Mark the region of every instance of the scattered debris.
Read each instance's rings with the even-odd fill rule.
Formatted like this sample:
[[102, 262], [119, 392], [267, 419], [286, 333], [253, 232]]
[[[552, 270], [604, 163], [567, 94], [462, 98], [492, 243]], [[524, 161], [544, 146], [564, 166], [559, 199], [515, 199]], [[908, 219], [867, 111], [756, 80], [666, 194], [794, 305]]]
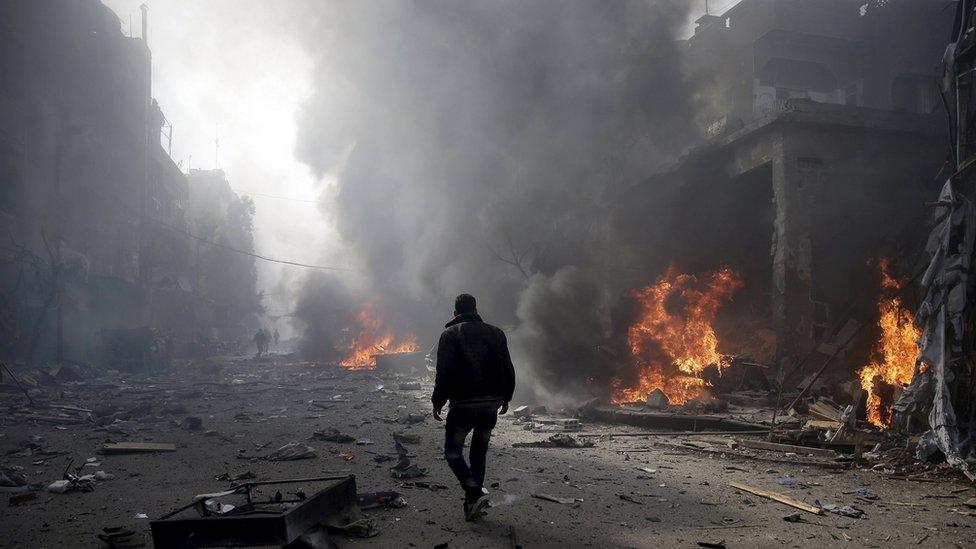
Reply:
[[842, 506], [834, 504], [820, 504], [821, 508], [831, 513], [846, 517], [859, 519], [864, 517], [866, 513], [862, 510], [856, 507], [849, 505]]
[[395, 441], [404, 444], [419, 444], [421, 439], [419, 434], [407, 433], [394, 433], [393, 437]]
[[834, 458], [837, 454], [833, 449], [813, 448], [809, 447], [774, 443], [760, 440], [741, 439], [737, 439], [736, 442], [741, 447], [779, 452], [800, 454], [801, 455], [809, 455]]
[[415, 414], [411, 413], [401, 417], [397, 421], [398, 423], [403, 424], [410, 425], [424, 422], [426, 418], [426, 414]]
[[393, 477], [399, 479], [409, 479], [422, 477], [427, 475], [427, 469], [423, 468], [411, 463], [406, 448], [402, 446], [398, 437], [394, 433], [394, 447], [399, 461], [390, 470]]
[[[337, 515], [343, 515], [350, 506], [354, 506], [357, 499], [355, 476], [274, 480], [240, 484], [227, 491], [195, 497], [192, 502], [151, 522], [154, 547], [228, 546], [244, 546], [287, 545], [318, 525]], [[254, 499], [252, 491], [259, 488], [333, 481], [337, 481], [311, 495], [306, 495], [301, 491], [296, 492], [297, 500], [286, 500], [279, 490], [269, 501]], [[208, 501], [232, 495], [243, 495], [248, 503], [239, 507], [223, 505], [207, 505]], [[338, 525], [349, 524], [339, 520]]]
[[550, 448], [586, 448], [595, 446], [594, 442], [590, 440], [581, 440], [569, 434], [555, 434], [543, 441], [514, 443], [512, 447], [527, 447]]
[[576, 498], [569, 498], [554, 496], [549, 494], [541, 493], [533, 493], [531, 497], [560, 504], [572, 504], [576, 502]]
[[163, 443], [133, 442], [121, 442], [119, 443], [105, 443], [100, 451], [105, 454], [151, 453], [154, 452], [172, 452], [177, 450], [175, 444]]
[[214, 477], [215, 480], [221, 481], [225, 481], [234, 482], [238, 481], [255, 479], [256, 475], [250, 471], [231, 476], [229, 473], [223, 473]]
[[314, 448], [299, 442], [291, 442], [284, 445], [267, 456], [267, 461], [289, 461], [315, 458], [317, 455]]
[[809, 513], [822, 516], [825, 512], [820, 508], [803, 502], [782, 494], [751, 486], [737, 481], [729, 482], [730, 486], [736, 489], [779, 502], [784, 504]]
[[666, 394], [658, 388], [656, 388], [646, 396], [646, 404], [648, 408], [661, 409], [667, 407], [670, 401]]
[[512, 415], [516, 418], [527, 419], [531, 418], [531, 412], [529, 406], [525, 405], [516, 408], [512, 411]]
[[115, 527], [105, 527], [97, 537], [107, 545], [111, 549], [133, 549], [145, 546], [142, 534], [136, 532], [120, 526]]
[[393, 491], [387, 491], [385, 492], [378, 492], [360, 493], [357, 497], [358, 504], [360, 509], [365, 510], [380, 508], [400, 508], [406, 506], [406, 502], [400, 493]]
[[314, 439], [327, 442], [340, 443], [351, 443], [356, 441], [355, 437], [345, 434], [334, 428], [330, 428], [326, 430], [313, 432], [312, 437]]

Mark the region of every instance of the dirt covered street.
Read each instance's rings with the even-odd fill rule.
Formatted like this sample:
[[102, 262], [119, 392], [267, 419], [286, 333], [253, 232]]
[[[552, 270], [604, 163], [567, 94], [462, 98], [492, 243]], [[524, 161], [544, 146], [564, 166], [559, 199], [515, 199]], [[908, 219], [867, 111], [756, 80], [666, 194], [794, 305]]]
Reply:
[[[466, 523], [461, 513], [461, 493], [442, 456], [442, 425], [429, 417], [430, 380], [271, 359], [227, 358], [183, 365], [156, 377], [104, 373], [94, 379], [59, 383], [31, 391], [40, 405], [29, 408], [23, 395], [5, 393], [0, 447], [5, 473], [45, 487], [21, 503], [23, 487], [2, 488], [11, 502], [0, 516], [0, 547], [103, 547], [97, 536], [103, 527], [124, 526], [137, 532], [150, 547], [149, 521], [189, 502], [194, 495], [227, 489], [230, 479], [251, 472], [258, 480], [313, 477], [347, 472], [355, 475], [359, 493], [398, 491], [407, 505], [366, 511], [379, 533], [370, 539], [331, 535], [339, 547], [659, 547], [694, 547], [701, 542], [737, 547], [826, 546], [891, 547], [968, 547], [975, 543], [974, 519], [963, 504], [976, 494], [964, 481], [890, 479], [871, 469], [828, 468], [788, 462], [811, 459], [782, 453], [755, 453], [749, 460], [730, 450], [731, 435], [592, 437], [640, 430], [585, 421], [574, 440], [596, 442], [593, 447], [512, 447], [546, 440], [573, 414], [537, 414], [530, 422], [503, 415], [493, 435], [488, 474], [493, 506], [481, 522]], [[818, 507], [847, 506], [864, 512], [860, 519], [829, 512], [819, 516], [730, 487], [731, 481], [769, 490]], [[46, 487], [60, 479], [70, 458], [83, 475], [104, 471], [91, 492], [49, 493]], [[428, 475], [403, 481], [393, 478], [394, 433], [402, 434], [412, 463], [428, 471]], [[174, 443], [175, 452], [102, 455], [102, 445], [115, 442]], [[291, 461], [268, 461], [269, 454], [292, 441], [312, 447], [315, 456]], [[331, 428], [355, 440], [344, 443], [323, 441]]]

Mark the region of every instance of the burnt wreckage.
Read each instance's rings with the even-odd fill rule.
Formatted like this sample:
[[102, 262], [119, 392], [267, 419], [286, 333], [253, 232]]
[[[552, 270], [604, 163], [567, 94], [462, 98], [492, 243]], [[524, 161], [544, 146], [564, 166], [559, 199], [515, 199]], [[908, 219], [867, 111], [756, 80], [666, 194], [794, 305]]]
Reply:
[[976, 458], [973, 444], [976, 427], [976, 390], [974, 334], [973, 279], [970, 275], [976, 243], [976, 207], [967, 194], [976, 178], [976, 132], [973, 126], [973, 117], [976, 113], [976, 26], [976, 1], [964, 0], [958, 4], [952, 39], [945, 52], [940, 92], [949, 116], [952, 174], [946, 181], [936, 203], [937, 221], [925, 249], [932, 257], [921, 281], [924, 299], [916, 315], [916, 323], [924, 328], [919, 343], [920, 353], [912, 381], [893, 406], [896, 426], [907, 430], [912, 428], [920, 417], [927, 418], [928, 428], [917, 448], [917, 457], [925, 459], [940, 451], [949, 464], [960, 469], [972, 480], [976, 480], [969, 464]]

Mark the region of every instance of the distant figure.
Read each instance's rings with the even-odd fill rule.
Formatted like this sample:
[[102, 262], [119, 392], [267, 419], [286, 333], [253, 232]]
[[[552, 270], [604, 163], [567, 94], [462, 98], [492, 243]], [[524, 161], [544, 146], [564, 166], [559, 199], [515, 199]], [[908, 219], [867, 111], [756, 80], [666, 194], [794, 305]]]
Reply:
[[253, 340], [257, 348], [257, 354], [256, 356], [260, 357], [266, 353], [268, 349], [269, 337], [267, 331], [262, 328], [255, 333]]
[[273, 333], [273, 339], [276, 349], [279, 343], [280, 337], [278, 330], [275, 327], [275, 329]]
[[[438, 343], [436, 366], [436, 381], [432, 397], [433, 417], [442, 422], [441, 411], [446, 402], [451, 401], [445, 428], [445, 458], [465, 492], [463, 510], [467, 521], [474, 521], [485, 513], [489, 503], [488, 491], [484, 489], [487, 451], [492, 430], [496, 424], [498, 414], [506, 414], [515, 389], [515, 373], [504, 332], [498, 328], [484, 322], [477, 312], [475, 297], [463, 293], [455, 299], [454, 319], [447, 323]], [[469, 457], [470, 469], [463, 456], [463, 447], [467, 434], [473, 430]]]

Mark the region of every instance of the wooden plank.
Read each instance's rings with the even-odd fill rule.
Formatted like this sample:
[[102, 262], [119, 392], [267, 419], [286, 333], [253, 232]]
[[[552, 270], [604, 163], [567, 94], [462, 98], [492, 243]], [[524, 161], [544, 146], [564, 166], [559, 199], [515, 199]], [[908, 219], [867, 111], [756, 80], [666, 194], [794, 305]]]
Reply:
[[660, 431], [609, 433], [578, 433], [574, 436], [581, 437], [608, 437], [612, 438], [635, 437], [679, 436], [718, 435], [761, 435], [769, 433], [769, 429], [761, 429], [763, 430], [740, 431], [718, 431], [714, 430], [704, 431]]
[[788, 453], [795, 453], [803, 455], [812, 455], [822, 457], [836, 457], [836, 452], [830, 449], [816, 448], [810, 447], [776, 443], [759, 440], [751, 440], [745, 439], [736, 441], [741, 447]]
[[122, 442], [120, 443], [107, 443], [102, 446], [102, 451], [107, 454], [143, 453], [150, 452], [172, 452], [177, 450], [175, 444], [164, 443], [128, 442]]
[[769, 491], [761, 488], [755, 487], [737, 481], [733, 481], [728, 484], [733, 488], [782, 503], [791, 507], [820, 516], [824, 516], [824, 511], [817, 507], [776, 492]]
[[825, 430], [836, 430], [840, 428], [843, 424], [837, 421], [815, 420], [808, 420], [804, 426], [804, 428], [818, 429]]
[[532, 497], [560, 504], [570, 504], [575, 503], [575, 498], [567, 498], [555, 496], [549, 494], [541, 493], [536, 494], [532, 494]]

